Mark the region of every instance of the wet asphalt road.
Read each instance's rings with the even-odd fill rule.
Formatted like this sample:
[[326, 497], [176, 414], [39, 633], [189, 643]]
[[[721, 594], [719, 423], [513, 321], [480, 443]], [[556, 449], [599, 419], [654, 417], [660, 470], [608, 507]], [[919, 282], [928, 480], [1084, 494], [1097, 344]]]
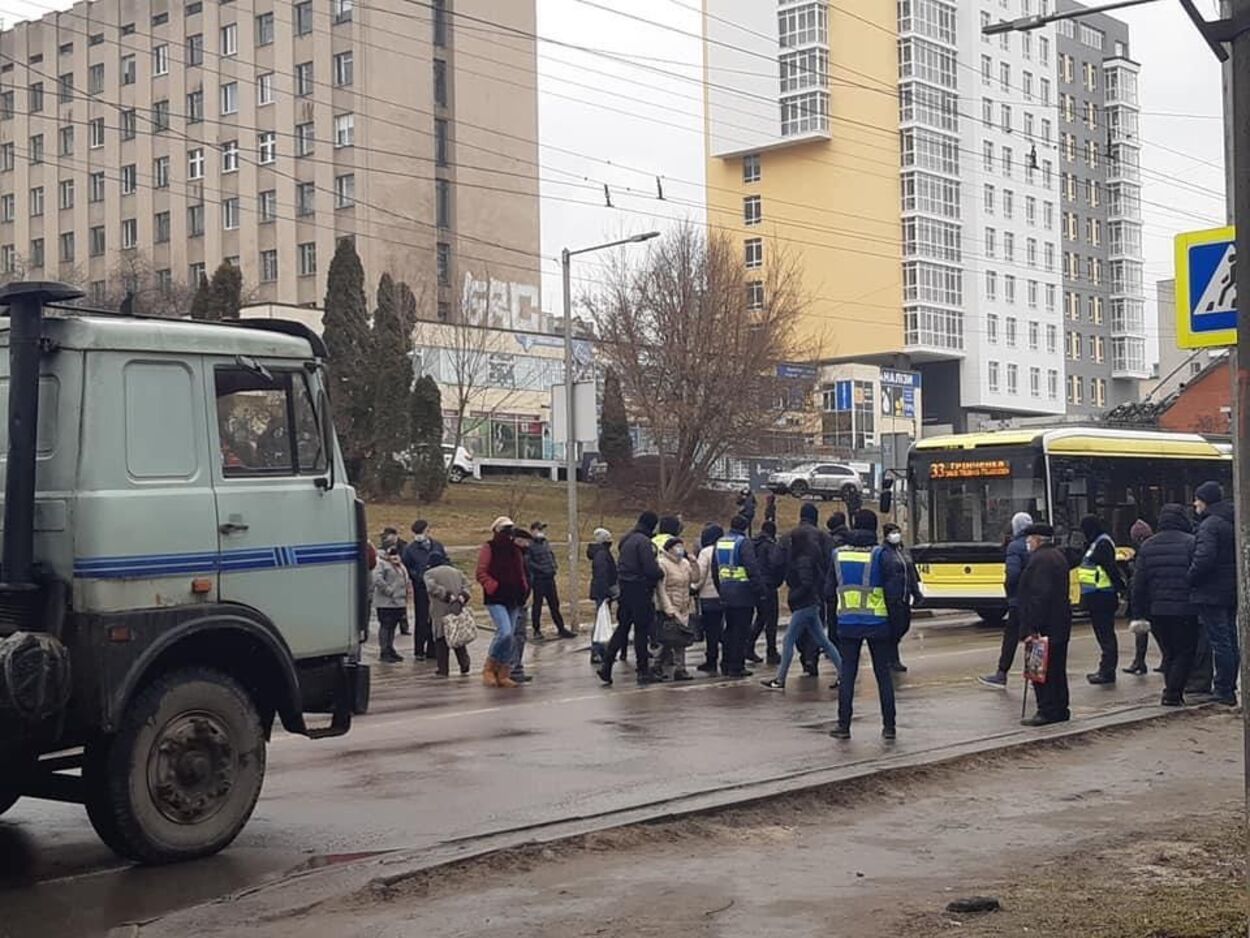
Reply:
[[[826, 735], [835, 715], [836, 691], [829, 690], [830, 670], [818, 681], [802, 677], [796, 662], [785, 694], [766, 691], [757, 682], [698, 681], [685, 685], [636, 688], [631, 667], [618, 667], [616, 687], [602, 689], [590, 671], [584, 641], [530, 642], [532, 684], [510, 692], [482, 687], [476, 670], [467, 678], [436, 679], [431, 663], [407, 662], [375, 669], [373, 709], [346, 737], [315, 742], [279, 734], [271, 745], [267, 783], [253, 818], [233, 846], [218, 857], [181, 866], [150, 869], [128, 867], [98, 843], [81, 807], [25, 800], [0, 819], [0, 937], [86, 936], [238, 889], [299, 866], [374, 851], [427, 846], [457, 838], [597, 813], [830, 764], [873, 758], [883, 751], [871, 671], [863, 665], [853, 741], [838, 744]], [[912, 668], [900, 687], [898, 752], [936, 748], [1013, 729], [1020, 714], [1020, 682], [1005, 694], [978, 687], [974, 676], [991, 669], [999, 648], [997, 630], [958, 627], [919, 620], [905, 642], [903, 658]], [[1116, 688], [1090, 688], [1081, 676], [1097, 659], [1088, 625], [1077, 625], [1071, 659], [1074, 717], [1158, 697], [1160, 677], [1122, 678]], [[476, 664], [486, 652], [486, 635], [470, 646]], [[1132, 637], [1121, 631], [1122, 664]], [[757, 678], [770, 676], [772, 669], [758, 666]]]

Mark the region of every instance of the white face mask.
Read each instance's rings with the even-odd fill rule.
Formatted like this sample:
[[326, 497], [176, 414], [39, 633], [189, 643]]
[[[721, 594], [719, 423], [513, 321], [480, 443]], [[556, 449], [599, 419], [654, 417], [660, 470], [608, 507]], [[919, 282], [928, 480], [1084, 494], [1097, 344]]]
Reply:
[[901, 532], [891, 532], [887, 538], [888, 543], [895, 545], [901, 544], [902, 540]]
[[671, 551], [672, 556], [679, 560], [686, 558], [686, 551], [684, 547], [680, 546], [676, 546]]

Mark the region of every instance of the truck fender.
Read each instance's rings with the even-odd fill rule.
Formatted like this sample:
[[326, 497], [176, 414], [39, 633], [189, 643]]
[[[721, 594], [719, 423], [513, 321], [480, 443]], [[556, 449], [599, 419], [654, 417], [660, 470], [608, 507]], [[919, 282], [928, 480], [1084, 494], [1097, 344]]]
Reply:
[[134, 695], [159, 674], [186, 664], [214, 667], [238, 679], [253, 697], [265, 721], [268, 734], [272, 714], [276, 712], [287, 730], [293, 733], [306, 734], [299, 679], [291, 653], [276, 627], [256, 611], [245, 607], [219, 607], [212, 609], [197, 609], [191, 618], [174, 617], [162, 626], [130, 664], [123, 679], [117, 683], [106, 708], [110, 730]]

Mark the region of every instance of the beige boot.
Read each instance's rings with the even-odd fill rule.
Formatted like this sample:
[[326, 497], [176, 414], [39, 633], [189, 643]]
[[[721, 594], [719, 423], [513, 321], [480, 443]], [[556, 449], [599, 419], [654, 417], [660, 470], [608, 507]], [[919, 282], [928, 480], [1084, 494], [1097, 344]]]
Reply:
[[493, 659], [488, 657], [485, 662], [482, 673], [482, 680], [485, 685], [494, 687], [499, 686], [498, 675], [498, 665]]
[[510, 678], [511, 665], [507, 663], [496, 662], [495, 667], [495, 674], [497, 682], [497, 686], [503, 688], [514, 688], [520, 686]]

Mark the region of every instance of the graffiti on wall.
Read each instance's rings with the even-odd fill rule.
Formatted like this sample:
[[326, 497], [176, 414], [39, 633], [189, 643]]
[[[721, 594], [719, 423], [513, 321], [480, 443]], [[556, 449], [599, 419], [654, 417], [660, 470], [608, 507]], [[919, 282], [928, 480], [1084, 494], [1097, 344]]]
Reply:
[[544, 316], [540, 306], [539, 286], [532, 284], [497, 280], [493, 278], [476, 279], [471, 272], [465, 272], [461, 306], [465, 319], [469, 324], [498, 328], [537, 332], [545, 331]]

